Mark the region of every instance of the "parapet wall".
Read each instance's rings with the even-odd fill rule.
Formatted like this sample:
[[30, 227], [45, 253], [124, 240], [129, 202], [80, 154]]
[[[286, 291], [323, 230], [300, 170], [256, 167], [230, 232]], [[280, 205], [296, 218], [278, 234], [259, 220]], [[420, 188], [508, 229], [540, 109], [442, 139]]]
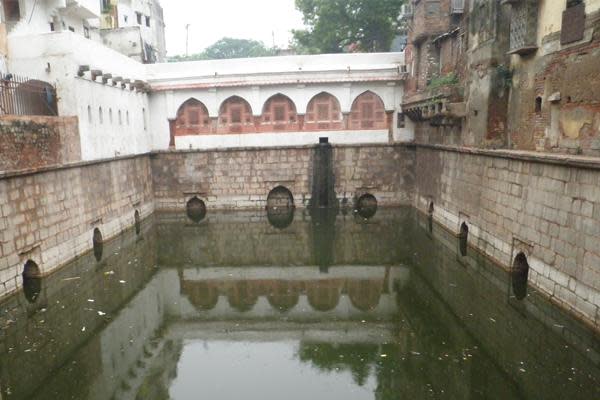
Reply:
[[[517, 254], [524, 253], [529, 265], [529, 283], [595, 327], [600, 327], [600, 166], [598, 159], [523, 152], [467, 149], [444, 146], [370, 145], [332, 146], [331, 155], [335, 193], [341, 204], [352, 206], [356, 198], [367, 193], [374, 195], [380, 206], [414, 205], [426, 214], [433, 206], [433, 219], [457, 235], [463, 222], [468, 228], [468, 243], [509, 270]], [[270, 191], [282, 185], [290, 190], [297, 208], [307, 207], [311, 198], [316, 146], [245, 148], [202, 151], [170, 151], [104, 161], [43, 169], [35, 172], [0, 175], [0, 296], [13, 292], [22, 285], [21, 275], [27, 259], [36, 262], [45, 275], [92, 248], [93, 230], [98, 227], [105, 240], [132, 226], [136, 209], [144, 217], [156, 210], [183, 211], [191, 198], [198, 197], [205, 202], [209, 214], [215, 210], [264, 209]]]
[[433, 203], [433, 219], [457, 235], [463, 222], [468, 226], [468, 243], [509, 269], [518, 253], [524, 253], [529, 263], [529, 282], [554, 300], [596, 326], [600, 326], [600, 162], [587, 158], [572, 158], [521, 152], [473, 150], [439, 146], [416, 146], [416, 207], [426, 213]]
[[28, 170], [47, 166], [64, 164], [81, 160], [80, 140], [77, 117], [13, 116], [1, 116], [0, 121], [0, 171]]
[[92, 249], [93, 231], [98, 227], [104, 240], [110, 239], [134, 224], [134, 214], [137, 209], [142, 217], [153, 213], [151, 169], [148, 155], [136, 157], [50, 168], [36, 173], [15, 173], [0, 178], [0, 296], [12, 293], [22, 286], [22, 275], [25, 263], [31, 259], [38, 267], [42, 275], [52, 272], [64, 264]]
[[[306, 207], [311, 197], [315, 146], [294, 147], [227, 149], [221, 150], [163, 152], [152, 154], [153, 181], [156, 207], [161, 210], [184, 210], [187, 201], [196, 196], [205, 201], [208, 208], [219, 209], [260, 209], [265, 207], [269, 191], [281, 185], [290, 190], [294, 198], [294, 204], [298, 207]], [[403, 145], [349, 145], [333, 147], [332, 161], [336, 195], [342, 203], [345, 198], [350, 206], [355, 197], [367, 193], [374, 194], [381, 205], [393, 206], [412, 204], [413, 180], [414, 149]]]

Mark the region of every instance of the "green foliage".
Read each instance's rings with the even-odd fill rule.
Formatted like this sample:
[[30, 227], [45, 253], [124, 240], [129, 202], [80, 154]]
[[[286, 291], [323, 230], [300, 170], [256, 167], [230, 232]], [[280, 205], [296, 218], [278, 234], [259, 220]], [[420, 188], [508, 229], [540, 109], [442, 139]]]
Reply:
[[229, 38], [225, 37], [210, 46], [200, 53], [193, 54], [188, 57], [181, 55], [170, 57], [168, 61], [173, 62], [220, 59], [228, 59], [254, 57], [272, 56], [276, 54], [276, 49], [272, 48], [268, 48], [261, 42], [254, 40]]
[[456, 74], [452, 73], [447, 74], [447, 75], [439, 77], [433, 77], [428, 84], [427, 88], [430, 89], [435, 89], [444, 86], [450, 85], [454, 85], [459, 83], [459, 80]]
[[390, 45], [398, 29], [398, 18], [401, 6], [406, 0], [296, 0], [296, 7], [303, 13], [306, 30], [293, 30], [295, 52], [312, 54], [319, 53], [334, 53], [360, 51], [367, 52], [389, 51]]

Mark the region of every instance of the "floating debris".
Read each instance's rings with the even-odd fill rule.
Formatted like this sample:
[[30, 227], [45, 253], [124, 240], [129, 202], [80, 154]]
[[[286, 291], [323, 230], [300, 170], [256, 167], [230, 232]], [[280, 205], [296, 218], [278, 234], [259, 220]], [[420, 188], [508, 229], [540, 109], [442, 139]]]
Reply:
[[101, 311], [97, 311], [98, 315], [100, 316], [104, 316], [107, 314]]
[[81, 277], [77, 276], [78, 277], [65, 278], [61, 280], [65, 282], [69, 281], [72, 281], [81, 279]]
[[110, 271], [108, 271], [104, 272], [104, 275], [113, 275], [116, 273], [112, 270]]

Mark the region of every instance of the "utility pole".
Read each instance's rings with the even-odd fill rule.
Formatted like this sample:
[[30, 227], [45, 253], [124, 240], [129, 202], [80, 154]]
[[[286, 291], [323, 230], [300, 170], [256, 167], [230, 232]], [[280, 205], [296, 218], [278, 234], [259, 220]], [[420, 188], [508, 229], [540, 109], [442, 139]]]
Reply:
[[186, 57], [189, 57], [189, 30], [190, 24], [186, 24], [185, 29], [186, 27]]

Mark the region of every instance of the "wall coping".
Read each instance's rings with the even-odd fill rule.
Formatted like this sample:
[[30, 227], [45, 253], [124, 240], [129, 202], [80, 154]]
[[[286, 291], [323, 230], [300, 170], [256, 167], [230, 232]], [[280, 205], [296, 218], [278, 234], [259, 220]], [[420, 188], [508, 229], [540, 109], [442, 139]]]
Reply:
[[[532, 151], [485, 149], [456, 146], [429, 144], [423, 144], [411, 142], [398, 142], [393, 143], [349, 144], [332, 144], [332, 148], [362, 148], [395, 147], [410, 149], [415, 149], [419, 148], [489, 157], [524, 161], [568, 167], [573, 167], [587, 169], [600, 170], [600, 157], [595, 157], [559, 154], [541, 153]], [[241, 147], [210, 149], [155, 150], [150, 152], [106, 158], [88, 161], [81, 161], [60, 165], [54, 165], [22, 170], [6, 171], [0, 171], [0, 180], [62, 170], [96, 165], [125, 160], [148, 157], [152, 158], [161, 155], [200, 153], [219, 153], [253, 151], [263, 151], [301, 149], [314, 149], [318, 144], [309, 145], [261, 147]]]
[[11, 178], [28, 176], [40, 173], [52, 172], [57, 171], [90, 166], [109, 163], [116, 161], [119, 161], [133, 159], [147, 157], [151, 153], [141, 153], [139, 154], [134, 154], [88, 161], [80, 161], [59, 165], [51, 165], [38, 168], [6, 171], [0, 171], [0, 180], [3, 180]]
[[566, 167], [574, 167], [578, 168], [600, 170], [600, 157], [548, 153], [544, 153], [529, 151], [502, 149], [486, 149], [444, 145], [415, 143], [414, 147], [443, 151], [483, 156], [487, 157], [500, 158], [546, 164], [556, 165]]
[[[256, 151], [289, 150], [300, 149], [312, 149], [318, 146], [318, 142], [314, 144], [304, 145], [288, 145], [265, 147], [258, 146], [236, 147], [229, 147], [206, 149], [180, 149], [176, 150], [172, 149], [166, 150], [157, 150], [150, 153], [151, 157], [165, 154], [196, 153], [216, 153], [233, 152]], [[332, 148], [362, 148], [385, 147], [397, 147], [414, 148], [414, 144], [411, 142], [398, 142], [396, 143], [369, 143], [347, 144], [331, 144]]]

